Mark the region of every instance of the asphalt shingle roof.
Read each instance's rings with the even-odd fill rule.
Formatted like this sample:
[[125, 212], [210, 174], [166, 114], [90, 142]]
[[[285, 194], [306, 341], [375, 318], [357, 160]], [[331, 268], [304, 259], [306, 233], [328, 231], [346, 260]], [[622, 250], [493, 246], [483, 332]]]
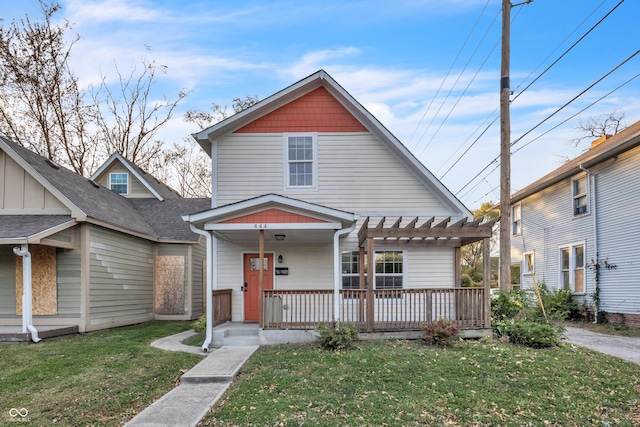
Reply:
[[160, 236], [162, 240], [189, 241], [197, 242], [199, 235], [191, 231], [188, 223], [183, 221], [181, 217], [185, 215], [211, 208], [211, 198], [195, 198], [191, 199], [177, 198], [166, 199], [163, 201], [151, 198], [144, 199], [128, 199], [136, 208], [155, 231]]
[[66, 215], [4, 215], [0, 217], [0, 238], [11, 239], [26, 238], [73, 220], [72, 216]]
[[[210, 199], [184, 199], [174, 194], [162, 202], [155, 199], [128, 199], [108, 189], [61, 166], [53, 164], [45, 158], [1, 136], [0, 137], [7, 145], [66, 198], [89, 218], [136, 233], [144, 235], [153, 240], [170, 240], [197, 241], [198, 235], [190, 231], [188, 224], [182, 222], [181, 215], [210, 207]], [[26, 228], [35, 233], [46, 230], [50, 226], [40, 217], [58, 217], [45, 215], [41, 216], [27, 215], [32, 219], [16, 220], [17, 216], [3, 216], [0, 238], [18, 234], [21, 238]], [[35, 225], [40, 224], [40, 229]]]

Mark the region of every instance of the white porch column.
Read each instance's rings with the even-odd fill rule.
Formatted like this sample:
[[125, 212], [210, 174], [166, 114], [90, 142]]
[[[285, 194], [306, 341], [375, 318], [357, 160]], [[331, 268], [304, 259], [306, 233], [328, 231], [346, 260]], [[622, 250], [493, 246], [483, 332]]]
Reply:
[[356, 223], [354, 222], [351, 227], [339, 230], [334, 233], [333, 245], [334, 257], [334, 300], [333, 302], [334, 318], [335, 323], [340, 321], [340, 300], [341, 278], [341, 263], [340, 240], [341, 237], [350, 233], [355, 230]]

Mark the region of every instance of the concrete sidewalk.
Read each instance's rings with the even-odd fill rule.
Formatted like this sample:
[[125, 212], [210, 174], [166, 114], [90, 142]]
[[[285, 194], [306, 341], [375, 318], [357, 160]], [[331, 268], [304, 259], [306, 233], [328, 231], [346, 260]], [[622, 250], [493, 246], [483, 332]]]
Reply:
[[242, 366], [260, 346], [254, 345], [225, 346], [218, 348], [213, 348], [207, 353], [202, 353], [199, 347], [185, 346], [180, 342], [195, 332], [188, 331], [161, 339], [150, 344], [154, 347], [172, 351], [185, 351], [197, 354], [203, 355], [204, 359], [182, 376], [180, 385], [156, 401], [126, 424], [127, 427], [142, 427], [195, 426], [221, 397], [238, 374]]
[[564, 333], [566, 342], [616, 357], [638, 364], [640, 364], [640, 338], [635, 338], [611, 335], [597, 333], [581, 328], [567, 327]]

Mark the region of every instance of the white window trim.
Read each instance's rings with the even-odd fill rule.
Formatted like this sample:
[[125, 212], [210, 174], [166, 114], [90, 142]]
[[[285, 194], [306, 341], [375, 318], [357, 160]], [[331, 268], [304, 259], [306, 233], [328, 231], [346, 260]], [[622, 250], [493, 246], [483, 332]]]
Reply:
[[[318, 133], [302, 132], [300, 133], [283, 133], [283, 189], [289, 191], [299, 191], [318, 190]], [[312, 161], [312, 185], [308, 186], [294, 185], [290, 185], [289, 178], [289, 152], [288, 141], [290, 137], [306, 137], [308, 136], [312, 137], [313, 160]]]
[[[408, 277], [408, 269], [407, 251], [402, 249], [396, 248], [386, 248], [382, 249], [375, 250], [374, 257], [374, 264], [375, 262], [375, 254], [385, 252], [398, 252], [402, 253], [402, 289], [407, 289]], [[341, 270], [341, 278], [346, 276], [353, 277], [359, 276], [359, 272], [358, 274], [351, 273], [347, 274], [342, 273], [342, 267]], [[378, 289], [375, 286], [377, 274], [374, 267], [373, 275], [374, 289]], [[341, 257], [343, 252], [358, 253], [358, 251], [341, 250]], [[367, 279], [367, 270], [365, 270], [365, 283]], [[365, 263], [367, 258], [367, 254], [365, 252]], [[342, 286], [342, 280], [341, 283], [341, 289], [345, 289]], [[342, 263], [342, 257], [341, 260]]]
[[[109, 175], [109, 186], [108, 188], [113, 191], [112, 188], [112, 176], [115, 174], [122, 175], [126, 175], [127, 179], [127, 184], [126, 182], [127, 190], [125, 193], [117, 193], [115, 194], [124, 195], [122, 196], [131, 194], [130, 193], [131, 188], [131, 178], [129, 173], [127, 172], [110, 172]], [[117, 183], [120, 184], [122, 183]]]
[[[511, 207], [511, 235], [514, 236], [518, 236], [522, 234], [522, 226], [523, 228], [522, 219], [522, 205], [521, 203], [517, 203]], [[519, 212], [519, 231], [515, 232], [514, 231], [515, 216], [514, 214], [517, 209]]]
[[[577, 241], [566, 244], [558, 245], [558, 289], [562, 289], [564, 285], [562, 274], [563, 273], [562, 266], [562, 249], [569, 248], [569, 273], [570, 271], [569, 278], [570, 288], [573, 294], [578, 295], [586, 295], [586, 282], [587, 278], [586, 271], [586, 256], [587, 254], [585, 241]], [[576, 268], [575, 263], [574, 248], [578, 246], [583, 246], [583, 280], [584, 292], [575, 292], [575, 272]]]
[[[521, 276], [526, 276], [524, 275], [530, 276], [535, 273], [535, 251], [531, 250], [533, 251], [529, 251], [523, 252], [522, 257]], [[527, 256], [531, 254], [532, 265], [533, 269], [530, 269], [528, 264], [527, 261]]]
[[[571, 205], [572, 217], [575, 218], [581, 217], [590, 214], [590, 183], [589, 176], [586, 174], [576, 176], [572, 177], [570, 182], [571, 192]], [[585, 212], [579, 213], [575, 213], [575, 201], [578, 196], [574, 193], [575, 185], [575, 181], [583, 178], [585, 179], [585, 191], [584, 196], [586, 200]]]

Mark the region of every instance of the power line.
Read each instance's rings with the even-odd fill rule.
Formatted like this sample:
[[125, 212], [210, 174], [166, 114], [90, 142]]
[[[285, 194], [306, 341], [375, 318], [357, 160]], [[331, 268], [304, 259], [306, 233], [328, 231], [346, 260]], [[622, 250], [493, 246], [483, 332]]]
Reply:
[[[540, 74], [516, 96], [510, 101], [512, 103], [555, 65], [592, 31], [601, 23], [619, 6], [625, 1], [622, 0], [593, 26], [585, 33], [570, 47], [566, 50], [548, 67]], [[469, 151], [479, 140], [482, 135], [488, 131], [489, 127], [495, 123], [499, 117], [496, 117], [493, 121], [483, 132], [460, 156], [453, 164], [439, 179], [443, 179], [449, 172]], [[604, 1], [594, 9], [547, 57], [541, 63], [541, 64], [549, 58], [570, 36], [576, 32], [578, 28], [602, 6], [606, 0], [602, 0]], [[469, 139], [468, 137], [459, 148], [455, 151], [453, 155], [448, 158], [445, 163], [451, 159]], [[533, 73], [532, 71], [522, 82], [526, 81]], [[497, 111], [497, 107], [489, 116], [490, 118]], [[534, 70], [540, 67], [539, 64]]]
[[[410, 144], [412, 140], [427, 114], [438, 95], [443, 86], [461, 55], [475, 29], [489, 4], [490, 0], [487, 1], [484, 7], [466, 38], [456, 57], [450, 67], [433, 97], [423, 115], [409, 139]], [[412, 148], [415, 149], [420, 141]]]
[[[450, 89], [434, 115], [419, 139], [414, 149], [416, 149], [430, 128], [433, 122], [436, 118], [445, 104], [451, 94], [464, 74], [467, 68], [485, 39], [491, 28], [500, 14], [496, 14], [496, 15], [480, 41], [477, 45], [476, 48], [459, 74], [456, 80]], [[486, 63], [492, 53], [499, 42], [497, 42], [486, 57], [480, 67], [476, 72], [462, 95], [459, 96], [453, 108], [455, 108], [461, 97], [469, 86], [472, 83], [479, 72]], [[422, 150], [418, 158], [425, 152], [435, 136], [435, 134]], [[448, 118], [451, 113], [452, 109], [447, 116]], [[446, 121], [446, 117], [442, 122]]]
[[[607, 73], [576, 96], [559, 108], [511, 143], [511, 148], [519, 142], [527, 135], [562, 110], [615, 71], [634, 57], [640, 53], [640, 50], [638, 50]], [[625, 86], [640, 76], [640, 73], [634, 76], [601, 97], [578, 112], [569, 117], [545, 132], [517, 149], [511, 153], [512, 155], [516, 153], [533, 142], [570, 120]], [[499, 165], [499, 156], [497, 156], [461, 188], [455, 194], [457, 196], [467, 187], [481, 175], [490, 167], [495, 164], [496, 165], [487, 175], [491, 174]], [[471, 190], [469, 190], [463, 195], [458, 197], [464, 198]]]

